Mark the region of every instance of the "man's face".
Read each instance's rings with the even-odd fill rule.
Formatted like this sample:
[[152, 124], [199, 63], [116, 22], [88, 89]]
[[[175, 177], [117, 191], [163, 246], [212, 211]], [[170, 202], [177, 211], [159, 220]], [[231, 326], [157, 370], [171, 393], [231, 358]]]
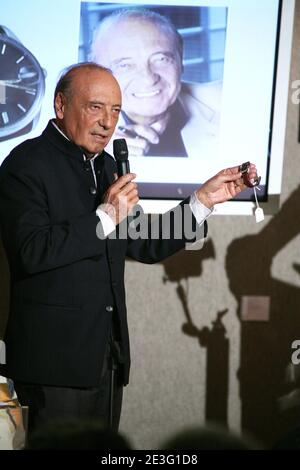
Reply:
[[180, 91], [180, 80], [182, 67], [178, 51], [175, 46], [173, 37], [165, 31], [148, 21], [133, 19], [119, 20], [101, 34], [98, 43], [93, 46], [97, 62], [110, 68], [121, 86], [124, 111], [135, 121], [142, 124], [154, 122], [165, 113], [175, 101]]
[[97, 153], [102, 151], [109, 141], [113, 133], [118, 120], [121, 106], [121, 93], [118, 84], [113, 76], [109, 72], [92, 69], [80, 69], [75, 72], [71, 87], [71, 97], [66, 97], [60, 93], [56, 98], [55, 104], [57, 119], [58, 123], [69, 139], [82, 148], [88, 155]]

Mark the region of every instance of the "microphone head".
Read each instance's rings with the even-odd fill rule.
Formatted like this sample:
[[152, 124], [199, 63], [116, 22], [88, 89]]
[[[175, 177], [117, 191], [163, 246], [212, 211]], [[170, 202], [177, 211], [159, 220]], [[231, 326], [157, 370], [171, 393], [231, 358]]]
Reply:
[[128, 149], [126, 141], [124, 138], [120, 138], [122, 139], [115, 139], [113, 142], [113, 152], [114, 156], [117, 161], [124, 161], [128, 160]]

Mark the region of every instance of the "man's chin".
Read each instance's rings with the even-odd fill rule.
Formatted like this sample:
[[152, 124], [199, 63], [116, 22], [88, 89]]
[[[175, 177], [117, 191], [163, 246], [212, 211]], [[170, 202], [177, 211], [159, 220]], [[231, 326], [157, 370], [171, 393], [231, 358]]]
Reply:
[[105, 138], [98, 138], [96, 137], [95, 142], [94, 142], [90, 145], [90, 149], [93, 149], [93, 152], [96, 153], [102, 152], [105, 147], [106, 147], [110, 140], [111, 139], [107, 137]]
[[104, 148], [107, 144], [103, 145], [91, 146], [88, 147], [80, 146], [85, 155], [89, 157], [89, 158], [94, 155], [102, 152]]

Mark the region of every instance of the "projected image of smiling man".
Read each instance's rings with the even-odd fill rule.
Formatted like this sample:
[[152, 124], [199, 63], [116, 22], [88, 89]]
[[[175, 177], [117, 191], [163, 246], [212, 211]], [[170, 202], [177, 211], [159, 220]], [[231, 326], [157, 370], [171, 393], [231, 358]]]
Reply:
[[[111, 69], [119, 83], [122, 91], [123, 107], [115, 133], [114, 138], [126, 137], [130, 156], [137, 155], [186, 157], [194, 156], [199, 158], [199, 153], [205, 158], [216, 155], [215, 146], [218, 125], [217, 121], [220, 99], [220, 85], [215, 83], [190, 83], [181, 81], [183, 69], [183, 44], [182, 37], [168, 18], [150, 10], [142, 9], [122, 9], [107, 16], [102, 20], [94, 34], [89, 59]], [[195, 145], [195, 136], [197, 136], [197, 145]]]
[[[146, 10], [123, 10], [107, 17], [103, 20], [95, 34], [91, 54], [91, 59], [110, 68], [120, 84], [122, 91], [125, 126], [135, 132], [149, 144], [158, 144], [161, 135], [165, 130], [169, 122], [171, 106], [175, 103], [181, 89], [182, 57], [182, 39], [176, 29], [162, 16]], [[141, 151], [146, 150], [146, 144]]]
[[106, 58], [105, 62], [109, 63], [122, 88], [124, 104], [127, 113], [132, 119], [141, 123], [149, 124], [162, 118], [168, 109], [175, 101], [180, 90], [181, 58], [177, 49], [174, 44], [174, 37], [169, 32], [164, 31], [156, 25], [148, 21], [141, 21], [137, 18], [121, 22], [117, 26], [117, 37], [123, 38], [119, 41], [110, 40], [104, 43], [109, 47], [103, 48]]

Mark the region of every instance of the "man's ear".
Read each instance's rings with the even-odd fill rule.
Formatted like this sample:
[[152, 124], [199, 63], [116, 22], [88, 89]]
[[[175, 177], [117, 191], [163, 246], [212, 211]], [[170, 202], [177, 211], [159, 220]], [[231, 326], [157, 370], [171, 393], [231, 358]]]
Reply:
[[62, 119], [64, 118], [65, 104], [65, 98], [63, 94], [64, 93], [58, 92], [55, 98], [55, 103], [54, 101], [56, 115], [58, 119]]

